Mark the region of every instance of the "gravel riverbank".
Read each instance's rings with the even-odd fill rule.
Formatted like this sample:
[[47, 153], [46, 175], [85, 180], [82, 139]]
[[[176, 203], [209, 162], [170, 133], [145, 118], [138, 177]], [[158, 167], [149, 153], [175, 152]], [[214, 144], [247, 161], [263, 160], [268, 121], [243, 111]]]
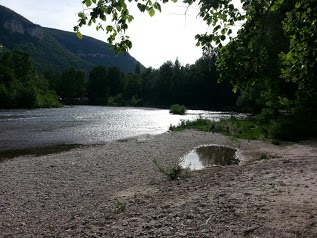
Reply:
[[[145, 136], [93, 146], [87, 146], [56, 154], [18, 157], [0, 162], [0, 237], [317, 237], [317, 140], [307, 141], [295, 144], [277, 146], [268, 142], [233, 139], [222, 135], [187, 130], [183, 132], [170, 132], [155, 136]], [[215, 167], [193, 172], [190, 177], [183, 180], [167, 181], [154, 167], [153, 159], [164, 165], [173, 162], [197, 146], [203, 144], [218, 144], [239, 148], [244, 159], [240, 166]], [[256, 160], [263, 154], [275, 157], [267, 160]]]

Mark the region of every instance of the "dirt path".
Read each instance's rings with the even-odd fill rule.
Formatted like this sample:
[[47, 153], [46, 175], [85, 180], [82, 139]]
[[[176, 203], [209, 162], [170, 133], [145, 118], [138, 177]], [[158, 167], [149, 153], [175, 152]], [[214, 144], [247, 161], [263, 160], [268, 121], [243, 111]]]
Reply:
[[[284, 146], [275, 146], [268, 142], [239, 140], [233, 139], [217, 134], [198, 132], [189, 130], [184, 132], [168, 133], [153, 137], [147, 136], [125, 141], [109, 143], [104, 145], [80, 148], [62, 153], [37, 157], [21, 157], [0, 162], [0, 237], [317, 237], [317, 140]], [[240, 149], [245, 159], [240, 166], [215, 167], [195, 172], [185, 180], [167, 181], [155, 169], [153, 165], [154, 159], [162, 163], [171, 163], [198, 145], [211, 143], [231, 146]], [[280, 157], [266, 160], [256, 160], [262, 155]]]

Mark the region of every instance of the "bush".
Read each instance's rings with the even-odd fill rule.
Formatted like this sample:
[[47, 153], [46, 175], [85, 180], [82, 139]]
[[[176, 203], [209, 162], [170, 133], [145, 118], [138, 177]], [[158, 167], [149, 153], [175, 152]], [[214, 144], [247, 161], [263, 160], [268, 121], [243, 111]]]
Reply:
[[37, 104], [37, 94], [35, 88], [31, 86], [22, 86], [18, 88], [15, 100], [18, 108], [35, 108]]
[[44, 108], [54, 108], [63, 106], [59, 103], [59, 97], [52, 92], [48, 92], [50, 93], [42, 94], [37, 95], [37, 107]]
[[170, 113], [174, 114], [183, 115], [186, 113], [187, 109], [184, 105], [175, 104], [171, 106], [170, 109]]
[[163, 166], [159, 164], [156, 160], [153, 160], [154, 165], [155, 165], [159, 172], [160, 172], [164, 175], [170, 180], [175, 180], [184, 178], [190, 175], [190, 171], [189, 167], [185, 168], [181, 165], [180, 161], [178, 161], [167, 166]]
[[305, 120], [297, 120], [293, 118], [284, 118], [280, 118], [275, 120], [270, 123], [268, 130], [269, 137], [273, 139], [286, 140], [298, 140], [302, 138], [306, 138], [310, 136], [312, 133], [312, 122]]

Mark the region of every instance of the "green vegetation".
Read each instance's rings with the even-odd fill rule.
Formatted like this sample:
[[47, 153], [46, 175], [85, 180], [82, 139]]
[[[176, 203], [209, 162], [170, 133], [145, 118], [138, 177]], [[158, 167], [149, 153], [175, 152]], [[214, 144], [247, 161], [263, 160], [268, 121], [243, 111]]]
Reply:
[[4, 53], [0, 60], [0, 108], [25, 108], [48, 107], [60, 107], [59, 99], [55, 92], [49, 89], [47, 79], [42, 75], [38, 74], [34, 67], [34, 63], [30, 55], [26, 53], [17, 51], [6, 53]]
[[195, 120], [191, 121], [181, 121], [180, 125], [174, 126], [170, 126], [170, 131], [180, 131], [186, 129], [195, 129], [207, 132], [213, 132], [220, 133], [238, 138], [245, 139], [273, 139], [272, 143], [277, 145], [281, 144], [281, 140], [295, 140], [312, 135], [313, 132], [307, 130], [307, 125], [302, 124], [293, 122], [290, 120], [273, 120], [267, 124], [262, 124], [257, 122], [257, 120], [243, 120], [232, 117], [228, 119], [222, 119], [219, 121], [212, 121], [207, 119], [199, 118]]
[[[215, 108], [220, 109], [228, 107], [234, 107], [237, 96], [232, 91], [232, 87], [227, 84], [219, 84], [217, 81], [217, 74], [214, 73], [216, 59], [214, 54], [204, 54], [204, 56], [193, 65], [181, 66], [178, 60], [173, 63], [169, 61], [163, 64], [159, 69], [155, 70], [150, 68], [141, 73], [137, 66], [135, 72], [126, 74], [116, 67], [97, 66], [90, 71], [88, 77], [83, 71], [72, 68], [66, 69], [60, 74], [48, 70], [44, 74], [49, 81], [50, 89], [56, 91], [59, 96], [63, 99], [63, 103], [70, 104], [82, 103], [85, 102], [94, 105], [125, 106], [149, 106], [166, 107], [175, 103], [179, 102], [189, 107], [211, 109]], [[180, 109], [180, 114], [185, 108], [179, 106], [174, 109]]]
[[[20, 103], [6, 103], [7, 100], [11, 101], [10, 96], [7, 92], [8, 86], [3, 84], [0, 88], [4, 96], [0, 97], [0, 108], [51, 107], [59, 106], [58, 99], [61, 98], [63, 104], [84, 104], [118, 106], [151, 106], [166, 107], [169, 105], [173, 105], [176, 101], [193, 108], [219, 109], [227, 107], [234, 107], [237, 98], [229, 84], [219, 84], [217, 81], [217, 76], [214, 72], [216, 59], [215, 54], [206, 54], [193, 65], [181, 66], [178, 60], [173, 63], [169, 61], [163, 64], [159, 69], [155, 70], [150, 68], [143, 72], [141, 72], [139, 67], [136, 67], [135, 72], [126, 74], [116, 67], [97, 66], [92, 69], [88, 76], [84, 71], [71, 67], [66, 69], [60, 73], [50, 70], [45, 71], [43, 74], [36, 73], [35, 66], [30, 55], [19, 51], [14, 51], [16, 55], [20, 54], [24, 54], [28, 55], [28, 60], [33, 63], [29, 65], [35, 73], [29, 74], [26, 68], [21, 68], [21, 74], [29, 75], [29, 78], [35, 84], [31, 87], [26, 87], [20, 90], [17, 99], [21, 98]], [[173, 106], [171, 112], [183, 114], [186, 110], [186, 106]], [[9, 68], [12, 67], [12, 62], [6, 60], [2, 60], [2, 64], [9, 73]], [[10, 76], [3, 71], [3, 81], [11, 81]], [[20, 64], [22, 59], [15, 59], [16, 63]], [[36, 90], [33, 86], [40, 86]], [[11, 55], [10, 52], [3, 55]]]
[[213, 122], [207, 119], [199, 118], [195, 120], [190, 120], [184, 121], [186, 120], [181, 120], [180, 124], [176, 126], [170, 126], [169, 130], [174, 131], [181, 131], [187, 129], [196, 129], [201, 131], [210, 132], [211, 130], [211, 126]]
[[263, 154], [256, 159], [258, 160], [264, 160], [277, 159], [282, 157], [278, 155], [265, 154]]
[[207, 119], [199, 118], [195, 120], [191, 121], [183, 121], [177, 126], [171, 126], [170, 129], [172, 131], [178, 131], [186, 129], [195, 129], [208, 132], [212, 132], [221, 133], [239, 138], [250, 139], [260, 139], [266, 136], [263, 133], [263, 128], [257, 125], [254, 121], [250, 120], [240, 120], [232, 117], [229, 119], [222, 119], [219, 121], [212, 121]]
[[[16, 50], [28, 52], [32, 56], [39, 73], [48, 70], [59, 73], [69, 68], [73, 67], [87, 73], [94, 67], [98, 65], [103, 65], [109, 67], [117, 67], [126, 73], [134, 71], [136, 65], [141, 64], [128, 54], [121, 54], [117, 56], [109, 44], [86, 36], [83, 40], [78, 39], [74, 33], [53, 29], [46, 28], [36, 25], [9, 9], [0, 5], [0, 44], [11, 51]], [[141, 65], [142, 70], [145, 68]], [[15, 29], [18, 25], [19, 27]]]
[[115, 201], [113, 212], [115, 214], [120, 214], [124, 212], [125, 212], [126, 208], [126, 203], [124, 202], [122, 202], [117, 199]]
[[153, 164], [154, 163], [156, 169], [170, 180], [174, 180], [181, 179], [188, 177], [190, 175], [190, 171], [189, 167], [186, 168], [182, 167], [181, 162], [182, 161], [177, 161], [174, 163], [169, 164], [164, 166], [160, 164], [155, 160], [153, 160]]
[[314, 130], [309, 130], [309, 127], [305, 124], [299, 122], [297, 123], [288, 118], [276, 120], [272, 120], [268, 123], [264, 124], [256, 120], [243, 120], [232, 117], [228, 119], [222, 119], [219, 121], [212, 121], [207, 119], [199, 118], [195, 120], [191, 121], [181, 121], [180, 125], [174, 126], [170, 126], [170, 131], [181, 131], [187, 129], [194, 129], [209, 132], [213, 132], [220, 133], [238, 138], [245, 139], [273, 139], [272, 142], [273, 144], [277, 145], [281, 144], [283, 140], [296, 140], [307, 137], [313, 135]]
[[170, 107], [170, 113], [174, 114], [183, 115], [186, 113], [187, 109], [184, 105], [174, 104]]

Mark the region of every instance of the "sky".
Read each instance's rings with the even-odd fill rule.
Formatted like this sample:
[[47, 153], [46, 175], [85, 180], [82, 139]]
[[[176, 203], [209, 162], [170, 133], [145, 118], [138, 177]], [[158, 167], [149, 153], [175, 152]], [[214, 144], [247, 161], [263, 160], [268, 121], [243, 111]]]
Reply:
[[[198, 9], [194, 7], [190, 7], [186, 13], [186, 7], [178, 3], [171, 3], [162, 5], [162, 13], [156, 12], [155, 16], [151, 17], [146, 13], [140, 13], [136, 6], [136, 4], [133, 0], [130, 7], [130, 12], [136, 19], [131, 23], [127, 32], [133, 44], [133, 46], [129, 53], [146, 67], [158, 68], [165, 62], [169, 60], [175, 62], [177, 57], [182, 65], [189, 64], [193, 64], [202, 54], [201, 48], [196, 46], [195, 35], [199, 33], [205, 33], [208, 27], [202, 20], [197, 18]], [[77, 15], [83, 8], [81, 0], [6, 0], [0, 0], [0, 4], [11, 9], [36, 24], [43, 26], [72, 32], [74, 27], [77, 23], [78, 18]], [[81, 32], [84, 36], [87, 35], [106, 42], [107, 36], [105, 32], [101, 31], [96, 31], [94, 26], [82, 28]]]

